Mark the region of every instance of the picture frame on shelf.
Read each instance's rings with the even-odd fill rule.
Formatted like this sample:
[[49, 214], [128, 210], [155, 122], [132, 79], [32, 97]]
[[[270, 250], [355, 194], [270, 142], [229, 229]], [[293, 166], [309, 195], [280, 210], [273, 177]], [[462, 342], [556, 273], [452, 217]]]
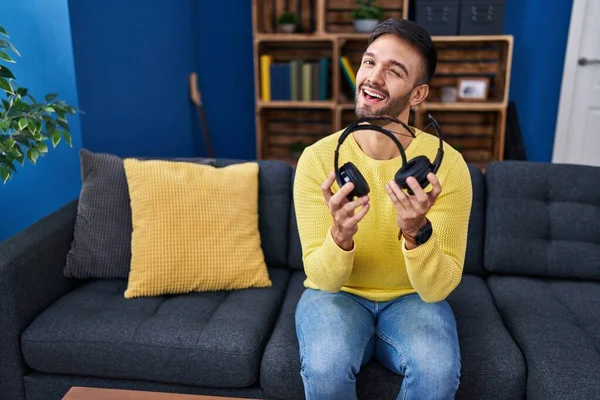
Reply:
[[457, 84], [457, 90], [456, 97], [458, 101], [486, 101], [488, 97], [489, 79], [485, 78], [462, 78], [458, 79]]

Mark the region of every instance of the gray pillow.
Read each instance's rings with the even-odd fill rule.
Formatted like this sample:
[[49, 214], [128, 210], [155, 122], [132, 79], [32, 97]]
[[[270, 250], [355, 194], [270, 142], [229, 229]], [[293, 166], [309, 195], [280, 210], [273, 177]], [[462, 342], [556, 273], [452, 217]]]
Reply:
[[[65, 277], [82, 279], [95, 278], [128, 278], [130, 269], [131, 251], [132, 219], [128, 186], [122, 158], [112, 154], [94, 153], [86, 149], [80, 149], [80, 156], [82, 183], [71, 249], [68, 253], [64, 273]], [[172, 161], [183, 161], [207, 164], [214, 164], [214, 160], [203, 158], [173, 158]]]

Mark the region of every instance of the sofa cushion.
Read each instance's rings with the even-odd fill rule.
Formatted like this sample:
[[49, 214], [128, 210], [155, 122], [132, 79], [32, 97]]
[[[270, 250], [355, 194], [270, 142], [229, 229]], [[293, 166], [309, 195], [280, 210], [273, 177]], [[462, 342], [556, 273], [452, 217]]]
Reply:
[[255, 288], [236, 291], [205, 292], [171, 296], [125, 299], [123, 295], [127, 284], [126, 280], [101, 280], [87, 283], [61, 298], [35, 319], [22, 335], [22, 346], [25, 362], [34, 370], [48, 373], [86, 375], [95, 377], [137, 379], [169, 383], [222, 387], [246, 387], [257, 381], [261, 356], [282, 299], [290, 272], [272, 267], [269, 271], [274, 286], [267, 288]]
[[[525, 392], [525, 382], [526, 376], [524, 360], [516, 344], [511, 338], [494, 306], [491, 296], [482, 278], [470, 275], [465, 276], [457, 288], [450, 296], [448, 300], [454, 310], [457, 321], [462, 360], [461, 383], [456, 397], [477, 399], [488, 398], [522, 398]], [[295, 308], [304, 290], [303, 282], [306, 277], [303, 272], [294, 272], [289, 282], [283, 306], [272, 335], [266, 347], [261, 366], [261, 384], [266, 394], [275, 398], [290, 399], [304, 399], [304, 392], [300, 371], [299, 347], [295, 327]], [[359, 398], [380, 399], [396, 399], [403, 378], [382, 367], [377, 361], [371, 361], [364, 366], [357, 376], [357, 390]]]
[[[79, 198], [76, 221], [74, 227], [74, 236], [67, 257], [64, 272], [66, 277], [83, 279], [92, 278], [127, 278], [129, 274], [131, 251], [132, 219], [128, 186], [122, 159], [116, 155], [92, 152], [86, 149], [80, 149], [80, 156], [82, 187]], [[177, 158], [173, 160], [211, 164], [211, 160], [200, 158]]]
[[[271, 267], [287, 268], [288, 262], [289, 218], [291, 198], [291, 186], [290, 177], [293, 169], [288, 163], [274, 160], [259, 160], [259, 216], [259, 227], [262, 247], [267, 265]], [[237, 163], [248, 162], [243, 160], [217, 159], [215, 166], [221, 167]]]
[[255, 161], [220, 167], [170, 161], [126, 159], [124, 163], [130, 194], [133, 226], [131, 268], [125, 297], [129, 298], [206, 291], [229, 290], [271, 286], [261, 244], [258, 222], [258, 176], [259, 166]]
[[[483, 261], [485, 222], [485, 183], [483, 173], [479, 167], [472, 165], [468, 165], [471, 176], [473, 191], [473, 197], [468, 229], [468, 235], [464, 266], [464, 273], [478, 275], [482, 275], [486, 272], [483, 268]], [[303, 266], [301, 242], [300, 242], [293, 201], [293, 196], [291, 200], [292, 207], [290, 213], [289, 232], [289, 266], [294, 269], [302, 270]], [[292, 173], [292, 189], [293, 187], [293, 179], [295, 172], [295, 168]]]
[[553, 164], [517, 161], [505, 161], [492, 164], [486, 170], [488, 196], [487, 207], [485, 261], [485, 268], [490, 271], [542, 277], [600, 279], [600, 222], [600, 189], [600, 168], [580, 165]]
[[[293, 269], [300, 270], [304, 270], [302, 255], [302, 249], [298, 229], [295, 210], [293, 197], [292, 195], [290, 200], [291, 208], [290, 206], [289, 237], [289, 244], [288, 265]], [[296, 170], [294, 168], [291, 175], [291, 187], [293, 192], [293, 182], [295, 175]]]
[[484, 235], [485, 229], [485, 182], [483, 172], [479, 167], [470, 164], [468, 165], [471, 178], [473, 191], [472, 205], [468, 228], [467, 246], [464, 264], [464, 273], [482, 276], [486, 272], [483, 268]]
[[491, 276], [488, 281], [491, 292], [511, 334], [515, 339], [524, 354], [528, 368], [527, 389], [527, 398], [538, 399], [600, 399], [600, 282], [572, 281], [525, 277], [505, 277]]

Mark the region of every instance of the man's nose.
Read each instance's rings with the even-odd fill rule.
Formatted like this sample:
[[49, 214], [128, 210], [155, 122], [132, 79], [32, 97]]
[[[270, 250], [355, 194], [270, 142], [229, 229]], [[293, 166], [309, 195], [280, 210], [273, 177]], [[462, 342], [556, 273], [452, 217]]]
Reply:
[[371, 74], [369, 76], [369, 82], [375, 85], [382, 86], [384, 85], [383, 74], [384, 72], [382, 68], [376, 67], [371, 70]]

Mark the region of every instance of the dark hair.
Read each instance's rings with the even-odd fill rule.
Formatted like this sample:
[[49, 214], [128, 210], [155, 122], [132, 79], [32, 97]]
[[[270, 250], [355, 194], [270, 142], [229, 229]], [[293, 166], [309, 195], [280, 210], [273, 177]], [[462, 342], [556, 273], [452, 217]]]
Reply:
[[414, 22], [407, 19], [389, 18], [378, 25], [374, 30], [369, 38], [368, 45], [381, 36], [385, 34], [393, 34], [409, 42], [418, 50], [422, 57], [424, 65], [423, 72], [420, 81], [416, 84], [428, 83], [434, 75], [437, 62], [437, 51], [431, 38], [425, 29]]

